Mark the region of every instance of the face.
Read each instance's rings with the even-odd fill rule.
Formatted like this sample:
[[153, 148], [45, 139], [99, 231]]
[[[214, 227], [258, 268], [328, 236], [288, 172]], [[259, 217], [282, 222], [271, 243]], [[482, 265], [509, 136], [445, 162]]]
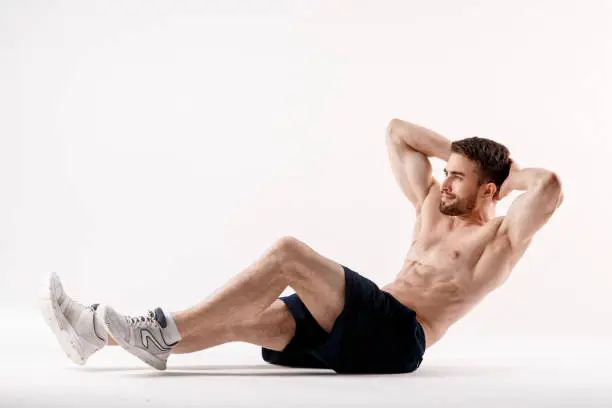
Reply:
[[476, 209], [482, 200], [486, 197], [486, 193], [491, 191], [491, 183], [480, 185], [478, 183], [478, 165], [464, 156], [453, 153], [450, 157], [444, 170], [445, 178], [441, 186], [441, 198], [439, 209], [443, 214], [452, 216], [468, 214]]

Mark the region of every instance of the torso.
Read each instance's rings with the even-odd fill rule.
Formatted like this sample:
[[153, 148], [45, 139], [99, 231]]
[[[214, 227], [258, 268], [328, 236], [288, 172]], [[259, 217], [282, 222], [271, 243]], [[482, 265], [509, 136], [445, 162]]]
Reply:
[[426, 339], [426, 347], [433, 345], [445, 334], [449, 327], [462, 317], [475, 306], [490, 292], [506, 280], [511, 270], [525, 250], [528, 244], [519, 249], [511, 247], [508, 238], [498, 232], [504, 217], [493, 218], [485, 224], [452, 229], [452, 217], [444, 215], [438, 211], [439, 195], [433, 193], [425, 200], [415, 225], [412, 244], [401, 269], [393, 282], [380, 288], [395, 297], [398, 301], [416, 312], [418, 320], [423, 327]]

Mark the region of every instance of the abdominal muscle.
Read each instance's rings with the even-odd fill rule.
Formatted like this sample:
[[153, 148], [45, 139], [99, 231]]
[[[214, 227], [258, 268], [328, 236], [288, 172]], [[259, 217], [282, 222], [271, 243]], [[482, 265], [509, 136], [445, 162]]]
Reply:
[[401, 271], [393, 282], [380, 289], [390, 294], [405, 306], [415, 311], [417, 320], [423, 328], [426, 341], [426, 349], [434, 344], [445, 334], [449, 327], [474, 307], [480, 298], [479, 294], [470, 289], [470, 278], [456, 271], [452, 273], [420, 264], [413, 261], [407, 261]]

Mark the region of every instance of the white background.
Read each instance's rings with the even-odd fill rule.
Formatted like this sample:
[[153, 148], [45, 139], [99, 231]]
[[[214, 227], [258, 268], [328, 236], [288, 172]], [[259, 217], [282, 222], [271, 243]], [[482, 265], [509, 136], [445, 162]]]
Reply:
[[[322, 254], [383, 285], [395, 278], [409, 245], [415, 214], [393, 179], [383, 138], [388, 120], [397, 116], [435, 130], [452, 140], [473, 136], [488, 137], [506, 145], [522, 167], [542, 167], [557, 172], [563, 184], [566, 201], [540, 233], [507, 282], [449, 331], [428, 353], [429, 357], [457, 356], [458, 350], [487, 350], [496, 356], [549, 353], [553, 358], [570, 350], [585, 356], [611, 340], [610, 186], [607, 181], [612, 150], [612, 3], [608, 1], [496, 1], [278, 2], [161, 2], [58, 2], [4, 1], [0, 8], [0, 301], [19, 326], [42, 326], [37, 310], [40, 280], [48, 271], [57, 271], [70, 295], [84, 303], [105, 302], [127, 313], [141, 313], [155, 305], [178, 311], [204, 298], [250, 264], [282, 235], [296, 236]], [[516, 192], [499, 204], [497, 214], [505, 214]], [[434, 176], [441, 180], [444, 162], [434, 160]]]

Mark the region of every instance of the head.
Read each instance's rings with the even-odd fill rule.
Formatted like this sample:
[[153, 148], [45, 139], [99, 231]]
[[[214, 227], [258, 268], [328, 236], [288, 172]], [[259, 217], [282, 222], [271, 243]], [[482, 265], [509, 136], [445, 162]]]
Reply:
[[490, 203], [494, 203], [498, 196], [499, 189], [508, 176], [510, 168], [509, 150], [503, 145], [485, 138], [472, 137], [452, 142], [451, 147], [451, 154], [444, 171], [446, 177], [441, 187], [442, 196], [439, 208], [442, 213], [448, 215], [464, 215], [475, 211]]

